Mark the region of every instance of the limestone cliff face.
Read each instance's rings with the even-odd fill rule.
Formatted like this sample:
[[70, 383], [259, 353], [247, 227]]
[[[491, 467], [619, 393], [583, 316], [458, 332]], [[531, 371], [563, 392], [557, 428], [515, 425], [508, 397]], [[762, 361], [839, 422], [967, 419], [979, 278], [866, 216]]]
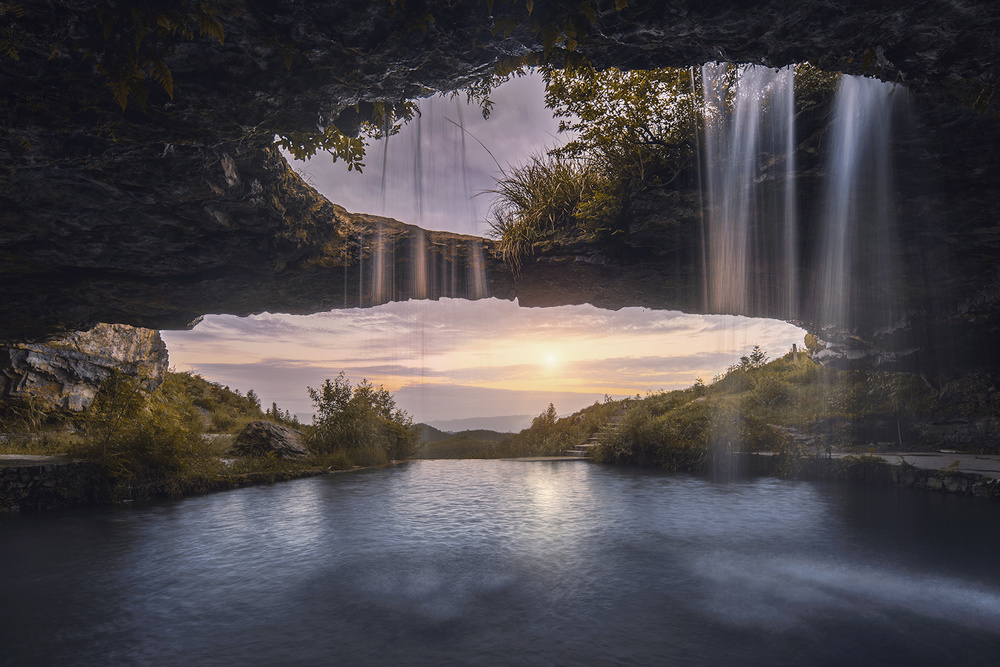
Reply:
[[[205, 312], [244, 314], [266, 310], [304, 313], [415, 295], [399, 285], [372, 295], [365, 272], [376, 249], [377, 226], [390, 229], [395, 249], [408, 247], [419, 232], [399, 222], [377, 223], [327, 202], [296, 176], [272, 145], [274, 134], [321, 129], [332, 123], [349, 134], [378, 102], [462, 87], [505, 59], [545, 52], [545, 34], [530, 24], [575, 30], [578, 50], [599, 66], [642, 67], [696, 65], [715, 60], [781, 65], [808, 60], [822, 68], [903, 81], [927, 101], [926, 128], [931, 139], [917, 151], [943, 166], [939, 198], [929, 186], [917, 203], [912, 237], [946, 252], [933, 256], [913, 294], [928, 286], [935, 296], [908, 306], [927, 322], [988, 324], [959, 331], [958, 339], [983, 340], [1000, 314], [997, 219], [1000, 173], [995, 159], [997, 82], [1000, 59], [1000, 4], [989, 0], [892, 0], [876, 3], [830, 0], [713, 1], [650, 0], [616, 12], [615, 2], [534, 2], [530, 18], [523, 3], [448, 0], [399, 3], [340, 0], [212, 1], [225, 35], [224, 44], [206, 34], [179, 41], [162, 56], [173, 77], [172, 97], [153, 81], [146, 82], [146, 109], [134, 98], [123, 113], [98, 69], [108, 44], [96, 9], [129, 4], [88, 0], [39, 0], [20, 4], [24, 15], [3, 11], [0, 59], [0, 266], [0, 341], [40, 340], [103, 322], [122, 322], [155, 328], [181, 328]], [[590, 302], [598, 305], [698, 309], [700, 301], [685, 253], [664, 253], [656, 207], [691, 205], [684, 193], [666, 192], [638, 213], [631, 239], [633, 252], [610, 263], [598, 251], [557, 252], [532, 263], [518, 280], [486, 254], [485, 265], [492, 294], [534, 305]], [[429, 245], [443, 261], [463, 255], [466, 240], [441, 237]], [[898, 250], [913, 267], [928, 263], [906, 244]], [[932, 357], [943, 332], [933, 341], [913, 342]]]
[[152, 391], [162, 383], [168, 366], [167, 349], [157, 331], [118, 324], [100, 324], [89, 331], [76, 333], [41, 344], [18, 344], [0, 348], [0, 400], [13, 400], [33, 399], [46, 411], [58, 410], [78, 412], [89, 406], [103, 381], [116, 371], [138, 379], [146, 389]]

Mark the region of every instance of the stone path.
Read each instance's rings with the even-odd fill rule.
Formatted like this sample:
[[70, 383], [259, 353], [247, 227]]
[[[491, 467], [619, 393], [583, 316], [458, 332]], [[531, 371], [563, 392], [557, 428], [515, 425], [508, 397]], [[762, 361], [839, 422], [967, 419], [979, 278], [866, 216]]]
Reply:
[[33, 466], [53, 464], [64, 464], [71, 463], [72, 459], [64, 455], [40, 455], [18, 454], [4, 454], [0, 456], [0, 468], [11, 467]]
[[946, 451], [938, 452], [918, 452], [884, 453], [876, 455], [890, 463], [898, 463], [900, 459], [920, 469], [940, 470], [946, 468], [957, 472], [972, 473], [1000, 479], [1000, 455], [985, 455]]
[[[565, 458], [572, 459], [590, 459], [592, 455], [592, 449], [600, 444], [599, 431], [594, 434], [585, 442], [565, 451]], [[610, 431], [615, 428], [618, 424], [621, 418], [621, 412], [617, 416], [613, 417], [608, 421], [606, 429]]]

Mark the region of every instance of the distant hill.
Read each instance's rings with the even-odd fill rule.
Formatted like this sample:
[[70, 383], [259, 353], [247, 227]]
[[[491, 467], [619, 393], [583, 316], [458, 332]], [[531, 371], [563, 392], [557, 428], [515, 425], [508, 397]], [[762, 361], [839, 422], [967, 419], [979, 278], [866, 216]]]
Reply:
[[510, 434], [501, 434], [491, 431], [478, 430], [480, 431], [466, 431], [441, 440], [424, 444], [417, 454], [417, 458], [428, 459], [454, 459], [477, 458], [491, 458], [495, 456], [494, 451], [500, 441], [510, 437]]
[[498, 442], [507, 438], [512, 434], [508, 433], [504, 433], [492, 430], [484, 429], [477, 429], [475, 430], [469, 430], [460, 432], [455, 434], [454, 437], [463, 436], [473, 439], [489, 442]]
[[420, 429], [418, 436], [418, 443], [425, 444], [433, 443], [453, 437], [454, 434], [442, 431], [434, 427], [427, 424], [415, 424], [414, 427]]
[[422, 444], [427, 444], [434, 443], [460, 436], [476, 440], [487, 442], [497, 442], [506, 438], [511, 434], [484, 429], [471, 430], [458, 433], [451, 433], [440, 430], [427, 424], [417, 424], [413, 426], [421, 428], [418, 438], [418, 442]]
[[439, 420], [427, 422], [428, 425], [445, 432], [455, 433], [472, 430], [484, 429], [504, 433], [516, 433], [530, 426], [535, 415], [512, 415], [505, 416], [470, 418], [450, 420]]

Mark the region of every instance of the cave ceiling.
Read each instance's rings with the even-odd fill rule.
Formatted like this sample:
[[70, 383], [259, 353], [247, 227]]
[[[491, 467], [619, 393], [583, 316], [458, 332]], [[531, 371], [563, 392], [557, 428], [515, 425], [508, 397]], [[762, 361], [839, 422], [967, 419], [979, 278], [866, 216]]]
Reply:
[[[925, 151], [948, 163], [948, 173], [969, 176], [958, 222], [941, 222], [940, 243], [971, 244], [972, 250], [956, 256], [944, 297], [953, 310], [921, 316], [981, 322], [993, 333], [999, 301], [997, 195], [995, 90], [1000, 56], [1000, 4], [990, 0], [851, 2], [825, 0], [608, 2], [435, 2], [170, 0], [123, 3], [41, 0], [0, 4], [0, 274], [0, 340], [34, 340], [105, 321], [157, 328], [183, 328], [204, 313], [311, 312], [364, 304], [351, 268], [379, 230], [401, 240], [420, 232], [404, 223], [346, 211], [325, 199], [293, 173], [273, 143], [276, 133], [313, 132], [333, 124], [349, 135], [377, 103], [464, 88], [507, 62], [585, 57], [597, 67], [642, 68], [695, 65], [721, 60], [777, 66], [808, 61], [821, 68], [903, 82], [926, 103], [929, 132], [942, 131]], [[667, 263], [637, 235], [629, 262], [580, 261], [580, 249], [540, 258], [518, 276], [486, 252], [492, 294], [533, 306], [588, 302], [611, 308], [635, 305], [699, 310], [699, 295], [678, 287], [684, 268]], [[161, 12], [176, 32], [147, 59], [127, 41]], [[443, 261], [460, 262], [476, 240], [428, 232], [428, 247]], [[130, 86], [126, 68], [134, 65], [145, 73]]]

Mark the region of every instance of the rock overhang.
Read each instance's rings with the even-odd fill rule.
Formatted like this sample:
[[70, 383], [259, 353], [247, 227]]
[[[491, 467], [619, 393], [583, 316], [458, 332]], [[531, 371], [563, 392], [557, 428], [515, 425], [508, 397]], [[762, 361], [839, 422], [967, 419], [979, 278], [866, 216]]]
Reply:
[[[408, 225], [352, 214], [323, 199], [289, 168], [271, 143], [275, 128], [310, 130], [334, 121], [350, 132], [373, 102], [462, 87], [503, 59], [545, 51], [544, 39], [525, 16], [510, 34], [490, 32], [482, 2], [415, 3], [394, 19], [391, 4], [338, 2], [220, 3], [217, 16], [227, 35], [224, 43], [203, 37], [179, 43], [164, 59], [177, 82], [172, 100], [150, 83], [148, 109], [118, 109], [93, 65], [71, 52], [53, 54], [50, 42], [91, 29], [95, 2], [33, 2], [12, 25], [22, 39], [18, 60], [0, 60], [0, 79], [7, 99], [0, 109], [0, 262], [8, 296], [0, 306], [0, 340], [31, 340], [109, 320], [159, 328], [180, 328], [207, 312], [249, 313], [270, 310], [302, 313], [355, 305], [340, 295], [356, 291], [345, 269], [370, 247], [378, 226], [401, 239], [415, 233]], [[996, 116], [969, 108], [991, 94], [1000, 60], [1000, 8], [991, 2], [890, 2], [874, 5], [849, 2], [649, 2], [617, 12], [614, 1], [589, 3], [595, 14], [577, 49], [599, 67], [689, 66], [722, 59], [776, 66], [808, 60], [823, 68], [904, 81], [933, 104], [931, 122], [966, 127], [966, 135], [996, 136]], [[555, 252], [530, 263], [518, 278], [487, 252], [492, 294], [534, 305], [590, 302], [603, 307], [638, 305], [696, 311], [703, 306], [681, 278], [685, 267], [670, 267], [644, 251], [609, 263], [577, 261], [581, 254]], [[997, 203], [998, 179], [983, 142], [965, 140], [951, 171], [968, 166], [980, 199], [962, 204], [963, 215], [971, 209], [977, 224], [939, 230], [944, 243], [971, 242], [976, 252], [955, 254], [965, 266], [950, 270], [956, 304], [945, 320], [976, 320], [992, 331], [997, 313], [996, 252], [989, 209]], [[577, 3], [535, 3], [535, 16], [576, 19]], [[440, 236], [432, 248], [467, 247], [471, 240]], [[434, 23], [416, 21], [416, 4], [436, 14]], [[522, 4], [499, 2], [495, 20]]]

